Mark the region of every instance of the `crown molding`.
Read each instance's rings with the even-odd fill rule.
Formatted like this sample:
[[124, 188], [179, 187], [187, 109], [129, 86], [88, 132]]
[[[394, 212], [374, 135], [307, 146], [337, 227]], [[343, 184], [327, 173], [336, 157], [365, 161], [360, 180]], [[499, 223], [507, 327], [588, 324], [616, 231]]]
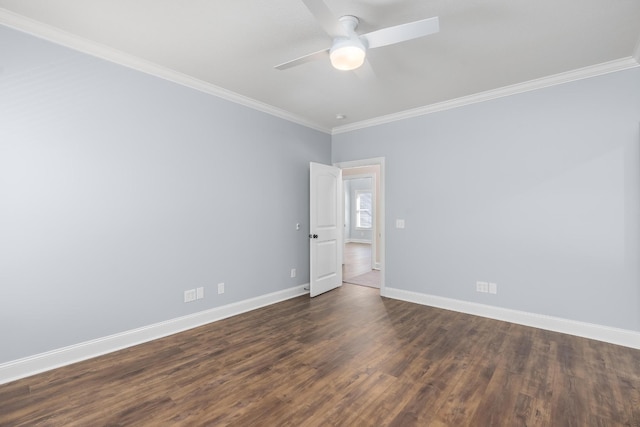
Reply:
[[332, 135], [343, 133], [420, 116], [490, 100], [548, 87], [628, 69], [640, 66], [640, 60], [637, 59], [640, 54], [640, 43], [634, 57], [629, 57], [554, 75], [521, 83], [462, 97], [408, 110], [333, 128]]
[[248, 107], [297, 124], [329, 134], [331, 130], [299, 116], [267, 104], [239, 94], [143, 59], [80, 37], [57, 28], [4, 9], [0, 7], [0, 24], [51, 42], [148, 74], [209, 94], [228, 101]]
[[300, 116], [212, 84], [120, 51], [80, 37], [43, 23], [0, 8], [0, 24], [96, 57], [197, 90], [240, 105], [325, 133], [333, 135], [406, 119], [534, 90], [610, 73], [640, 66], [640, 38], [637, 44], [633, 56], [525, 82], [416, 108], [332, 128], [327, 128]]

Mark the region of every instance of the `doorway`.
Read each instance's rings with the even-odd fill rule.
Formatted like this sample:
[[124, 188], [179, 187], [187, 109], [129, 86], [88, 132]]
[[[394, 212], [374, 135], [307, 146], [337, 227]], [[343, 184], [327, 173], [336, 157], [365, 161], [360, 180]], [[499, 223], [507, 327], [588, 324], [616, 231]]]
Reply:
[[333, 165], [342, 169], [344, 194], [344, 217], [343, 282], [378, 288], [383, 291], [384, 285], [384, 158], [375, 158], [356, 161], [342, 162]]

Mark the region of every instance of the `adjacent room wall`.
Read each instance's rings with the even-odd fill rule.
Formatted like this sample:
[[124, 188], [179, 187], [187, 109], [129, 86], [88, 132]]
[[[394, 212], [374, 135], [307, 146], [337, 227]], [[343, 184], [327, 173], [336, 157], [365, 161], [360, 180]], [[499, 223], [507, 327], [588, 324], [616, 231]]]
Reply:
[[[625, 329], [640, 331], [639, 229], [640, 213], [640, 68], [628, 70], [365, 129], [332, 136], [332, 162], [379, 157], [386, 158], [386, 285], [392, 288]], [[496, 295], [476, 293], [476, 281], [496, 282], [499, 287]], [[395, 229], [395, 219], [405, 219], [406, 229]]]
[[[374, 220], [376, 225], [375, 248], [376, 253], [375, 260], [375, 268], [381, 268], [381, 247], [382, 247], [380, 230], [382, 230], [382, 216], [380, 213], [382, 209], [381, 202], [381, 190], [380, 165], [371, 165], [373, 166], [350, 167], [342, 170], [343, 178], [358, 175], [368, 174], [373, 175], [375, 182], [375, 196], [376, 212]], [[345, 178], [345, 184], [349, 181]]]
[[351, 237], [351, 209], [351, 180], [345, 178], [343, 181], [344, 205], [344, 211], [343, 238], [345, 242], [350, 241]]
[[373, 192], [372, 178], [351, 178], [345, 177], [344, 182], [345, 196], [349, 199], [349, 203], [345, 203], [349, 209], [348, 213], [349, 219], [345, 218], [345, 240], [348, 241], [364, 243], [372, 243], [373, 232], [372, 229], [360, 229], [356, 226], [357, 222], [356, 203], [356, 191], [367, 190]]
[[[308, 229], [309, 161], [330, 164], [330, 136], [154, 77], [103, 61], [0, 26], [0, 363], [40, 353], [307, 283], [309, 274]], [[205, 299], [184, 304], [183, 291], [204, 286]], [[219, 281], [226, 284], [223, 296], [216, 293]], [[297, 278], [290, 278], [290, 268], [297, 268]]]

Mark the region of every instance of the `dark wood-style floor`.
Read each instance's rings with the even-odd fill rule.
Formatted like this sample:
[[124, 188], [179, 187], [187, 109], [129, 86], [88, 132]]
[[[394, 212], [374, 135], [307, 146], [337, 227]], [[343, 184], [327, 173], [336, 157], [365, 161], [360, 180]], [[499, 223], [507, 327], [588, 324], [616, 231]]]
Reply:
[[149, 343], [0, 386], [0, 424], [4, 426], [144, 426], [148, 425], [327, 426], [640, 426], [640, 351], [628, 348], [380, 297], [376, 289], [346, 285], [313, 299], [303, 296]]

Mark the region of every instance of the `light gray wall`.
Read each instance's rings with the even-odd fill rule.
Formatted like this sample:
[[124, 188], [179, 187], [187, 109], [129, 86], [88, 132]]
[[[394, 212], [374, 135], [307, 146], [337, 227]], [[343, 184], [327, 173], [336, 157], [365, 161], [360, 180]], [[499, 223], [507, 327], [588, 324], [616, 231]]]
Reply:
[[[308, 281], [308, 161], [326, 163], [386, 156], [387, 286], [640, 331], [640, 254], [638, 249], [640, 212], [640, 68], [344, 134], [329, 136], [205, 94], [72, 51], [0, 26], [0, 363], [295, 286]], [[475, 280], [496, 281], [500, 292], [495, 296], [475, 293]], [[183, 290], [205, 286], [206, 299], [184, 305]], [[214, 287], [224, 280], [227, 293], [218, 297]], [[407, 229], [394, 229], [395, 218], [405, 218]], [[297, 279], [288, 278], [292, 266], [298, 269]]]
[[[332, 140], [332, 162], [379, 157], [386, 157], [386, 283], [389, 287], [632, 330], [640, 330], [640, 254], [638, 249], [640, 212], [640, 68], [610, 74], [334, 136]], [[475, 281], [497, 282], [498, 295], [475, 293]], [[406, 229], [395, 229], [395, 219], [406, 219]]]
[[[0, 363], [307, 283], [309, 274], [308, 229], [308, 162], [330, 163], [330, 136], [224, 100], [70, 50], [0, 26]], [[182, 302], [184, 290], [205, 286], [205, 299], [186, 304]], [[226, 282], [226, 294], [216, 295], [216, 283]], [[288, 277], [292, 267], [297, 268], [297, 279]]]

